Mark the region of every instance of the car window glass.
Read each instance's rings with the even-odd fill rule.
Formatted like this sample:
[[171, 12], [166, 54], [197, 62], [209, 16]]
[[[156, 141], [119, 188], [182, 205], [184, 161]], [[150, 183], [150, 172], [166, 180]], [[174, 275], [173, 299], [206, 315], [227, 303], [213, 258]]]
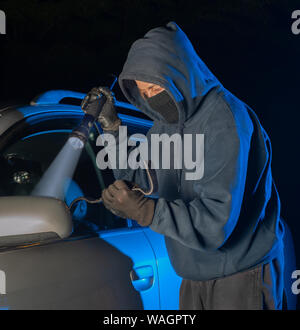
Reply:
[[[134, 134], [142, 134], [146, 136], [147, 133], [149, 129], [149, 127], [141, 124], [140, 125], [138, 124], [124, 123], [122, 124], [127, 126], [127, 128], [128, 140]], [[142, 227], [136, 221], [132, 221], [131, 224], [131, 225], [133, 228], [137, 228]], [[140, 142], [138, 140], [134, 139], [136, 142], [136, 146], [138, 146]], [[133, 147], [128, 146], [128, 150]]]
[[[33, 189], [56, 156], [66, 142], [69, 136], [70, 130], [78, 125], [81, 117], [58, 117], [54, 118], [42, 119], [23, 126], [0, 150], [0, 163], [1, 171], [0, 176], [1, 182], [0, 191], [0, 195], [4, 196], [15, 195], [30, 195]], [[90, 135], [90, 138], [83, 151], [73, 177], [68, 188], [65, 192], [65, 202], [69, 205], [77, 197], [83, 196], [89, 199], [99, 198], [103, 188], [113, 182], [114, 178], [111, 169], [100, 171], [96, 165], [96, 153], [101, 149], [95, 145], [98, 134], [97, 130], [93, 128]], [[85, 201], [79, 201], [72, 209], [74, 228], [73, 236], [81, 235], [109, 229], [122, 228], [127, 226], [127, 221], [114, 215], [105, 208], [102, 203], [90, 204]]]

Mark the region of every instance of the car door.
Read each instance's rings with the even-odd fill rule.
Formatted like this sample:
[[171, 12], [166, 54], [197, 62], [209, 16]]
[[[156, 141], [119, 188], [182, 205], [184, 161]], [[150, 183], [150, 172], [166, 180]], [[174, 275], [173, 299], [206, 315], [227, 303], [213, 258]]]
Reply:
[[[11, 247], [1, 246], [0, 236], [0, 269], [5, 278], [5, 294], [1, 294], [0, 307], [14, 309], [160, 309], [158, 276], [154, 253], [142, 229], [134, 226], [130, 220], [125, 220], [117, 217], [104, 208], [102, 204], [89, 204], [81, 200], [72, 210], [74, 227], [72, 235], [66, 239]], [[0, 196], [19, 195], [29, 195], [37, 183], [66, 141], [69, 133], [79, 123], [81, 116], [76, 114], [57, 112], [34, 115], [15, 124], [12, 135], [8, 130], [0, 138], [1, 175]], [[91, 198], [99, 198], [102, 189], [115, 179], [109, 169], [101, 171], [97, 168], [95, 143], [98, 132], [92, 129], [89, 140], [81, 156], [71, 183], [65, 194], [65, 202], [69, 206], [73, 199], [82, 195]]]
[[156, 258], [156, 262], [158, 271], [158, 275], [160, 287], [160, 306], [162, 310], [179, 310], [179, 300], [180, 286], [182, 281], [181, 277], [177, 275], [170, 261], [165, 243], [164, 236], [152, 230], [148, 227], [143, 229], [143, 230], [149, 241], [154, 251]]

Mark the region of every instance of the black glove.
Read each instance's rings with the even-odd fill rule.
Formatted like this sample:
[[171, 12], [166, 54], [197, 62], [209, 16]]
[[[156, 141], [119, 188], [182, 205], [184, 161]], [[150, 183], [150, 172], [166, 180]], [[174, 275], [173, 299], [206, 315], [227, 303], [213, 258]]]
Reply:
[[99, 113], [99, 105], [100, 107], [99, 99], [103, 94], [106, 98], [106, 101], [102, 108], [102, 109], [97, 119], [100, 123], [103, 130], [117, 130], [121, 123], [121, 121], [118, 116], [114, 105], [115, 99], [113, 92], [109, 88], [105, 87], [94, 87], [85, 97], [81, 103], [81, 107], [84, 112], [90, 114], [95, 115]]
[[149, 226], [152, 222], [153, 217], [155, 208], [155, 203], [153, 199], [147, 198], [139, 191], [130, 190], [124, 181], [120, 180], [117, 180], [106, 189], [103, 190], [101, 197], [105, 207], [115, 214], [123, 218], [127, 218], [135, 220], [142, 226]]

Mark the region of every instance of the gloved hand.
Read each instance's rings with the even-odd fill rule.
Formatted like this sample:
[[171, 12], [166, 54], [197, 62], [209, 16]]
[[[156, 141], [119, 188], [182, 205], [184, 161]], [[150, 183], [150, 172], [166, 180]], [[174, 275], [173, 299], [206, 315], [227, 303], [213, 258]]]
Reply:
[[136, 191], [129, 189], [125, 182], [121, 180], [117, 180], [106, 189], [104, 189], [101, 196], [105, 207], [115, 214], [123, 218], [127, 218], [135, 220], [142, 226], [149, 226], [152, 222], [153, 217], [155, 208], [155, 204], [154, 200], [150, 198], [146, 198], [140, 191]]
[[100, 123], [103, 130], [118, 130], [121, 123], [121, 121], [118, 117], [114, 104], [115, 102], [115, 98], [113, 92], [109, 88], [105, 87], [94, 87], [85, 97], [81, 103], [81, 107], [84, 112], [94, 115], [99, 113], [98, 107], [100, 106], [98, 101], [102, 94], [106, 97], [106, 101], [97, 119]]

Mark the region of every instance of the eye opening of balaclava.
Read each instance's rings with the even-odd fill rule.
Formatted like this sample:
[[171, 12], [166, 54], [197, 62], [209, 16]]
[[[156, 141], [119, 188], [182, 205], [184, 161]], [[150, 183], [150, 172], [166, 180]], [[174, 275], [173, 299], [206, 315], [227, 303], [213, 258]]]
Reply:
[[179, 119], [179, 114], [175, 103], [166, 90], [163, 91], [149, 98], [147, 97], [144, 98], [141, 96], [137, 86], [134, 80], [126, 80], [125, 86], [127, 94], [134, 98], [132, 99], [137, 99], [137, 92], [141, 98], [146, 102], [147, 102], [151, 109], [156, 112], [160, 114], [168, 123], [173, 124], [178, 123]]

